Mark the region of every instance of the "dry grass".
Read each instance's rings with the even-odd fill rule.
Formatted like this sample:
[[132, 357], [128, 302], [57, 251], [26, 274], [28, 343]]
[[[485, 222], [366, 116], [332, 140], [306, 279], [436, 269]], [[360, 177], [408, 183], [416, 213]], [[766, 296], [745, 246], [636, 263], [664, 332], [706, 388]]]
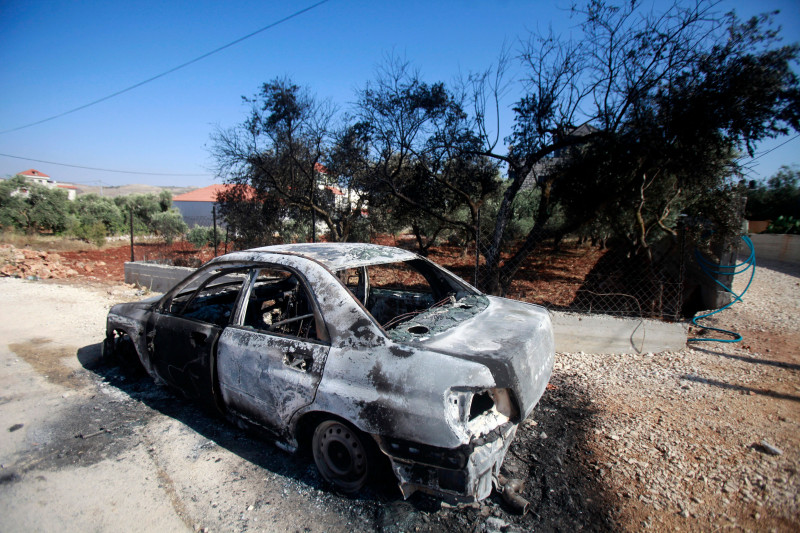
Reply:
[[97, 249], [95, 246], [84, 241], [71, 237], [51, 235], [29, 234], [5, 230], [0, 235], [0, 243], [12, 245], [17, 248], [26, 248], [44, 251], [77, 251], [82, 250]]
[[[29, 234], [7, 230], [0, 232], [0, 244], [9, 244], [17, 248], [26, 248], [40, 251], [59, 252], [91, 251], [122, 246], [129, 243], [129, 236], [118, 236], [106, 238], [106, 244], [99, 248], [92, 244], [70, 236], [58, 235]], [[136, 244], [162, 243], [162, 238], [152, 236], [135, 236]]]

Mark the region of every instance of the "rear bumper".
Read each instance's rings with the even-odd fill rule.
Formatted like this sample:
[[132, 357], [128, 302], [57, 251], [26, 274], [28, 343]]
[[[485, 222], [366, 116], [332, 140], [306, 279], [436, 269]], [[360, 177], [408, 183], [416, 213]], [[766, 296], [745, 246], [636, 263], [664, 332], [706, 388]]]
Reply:
[[434, 495], [452, 503], [467, 503], [482, 500], [490, 495], [509, 447], [516, 433], [517, 424], [507, 423], [485, 436], [474, 439], [470, 444], [451, 450], [433, 448], [377, 438], [381, 450], [389, 457], [393, 471], [398, 480], [400, 489], [405, 499], [417, 491]]

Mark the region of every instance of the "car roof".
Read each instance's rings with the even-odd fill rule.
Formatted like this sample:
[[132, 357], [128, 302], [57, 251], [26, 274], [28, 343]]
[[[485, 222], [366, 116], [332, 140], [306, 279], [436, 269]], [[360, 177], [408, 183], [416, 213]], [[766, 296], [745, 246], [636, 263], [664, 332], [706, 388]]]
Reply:
[[403, 249], [387, 246], [363, 243], [298, 243], [263, 247], [246, 250], [250, 252], [286, 254], [299, 256], [315, 260], [333, 271], [370, 265], [382, 264], [417, 259], [417, 254]]

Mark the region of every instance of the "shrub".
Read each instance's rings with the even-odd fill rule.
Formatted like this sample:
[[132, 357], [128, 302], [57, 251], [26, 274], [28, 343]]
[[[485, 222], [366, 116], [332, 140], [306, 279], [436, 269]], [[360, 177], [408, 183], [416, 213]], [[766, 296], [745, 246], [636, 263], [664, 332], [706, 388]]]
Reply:
[[766, 233], [781, 234], [800, 234], [800, 220], [790, 216], [779, 216], [776, 220], [771, 223], [766, 230]]
[[181, 215], [176, 209], [164, 212], [158, 213], [152, 215], [150, 222], [151, 227], [156, 234], [164, 239], [166, 244], [171, 244], [178, 237], [185, 234], [188, 228]]
[[80, 239], [93, 244], [98, 247], [102, 247], [106, 241], [107, 230], [105, 224], [100, 221], [89, 224], [82, 224], [73, 230], [76, 237]]
[[213, 245], [214, 232], [213, 227], [203, 226], [195, 226], [189, 230], [185, 239], [198, 249], [210, 244]]

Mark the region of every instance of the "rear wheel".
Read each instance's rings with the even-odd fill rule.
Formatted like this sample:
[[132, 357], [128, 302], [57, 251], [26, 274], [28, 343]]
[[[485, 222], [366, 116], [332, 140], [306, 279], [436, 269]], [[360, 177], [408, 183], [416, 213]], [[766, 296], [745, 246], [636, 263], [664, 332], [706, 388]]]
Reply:
[[349, 493], [355, 493], [364, 486], [369, 476], [371, 466], [369, 456], [369, 451], [365, 445], [365, 437], [356, 430], [344, 423], [336, 420], [325, 420], [316, 427], [312, 441], [312, 449], [315, 462], [323, 477], [344, 492]]

